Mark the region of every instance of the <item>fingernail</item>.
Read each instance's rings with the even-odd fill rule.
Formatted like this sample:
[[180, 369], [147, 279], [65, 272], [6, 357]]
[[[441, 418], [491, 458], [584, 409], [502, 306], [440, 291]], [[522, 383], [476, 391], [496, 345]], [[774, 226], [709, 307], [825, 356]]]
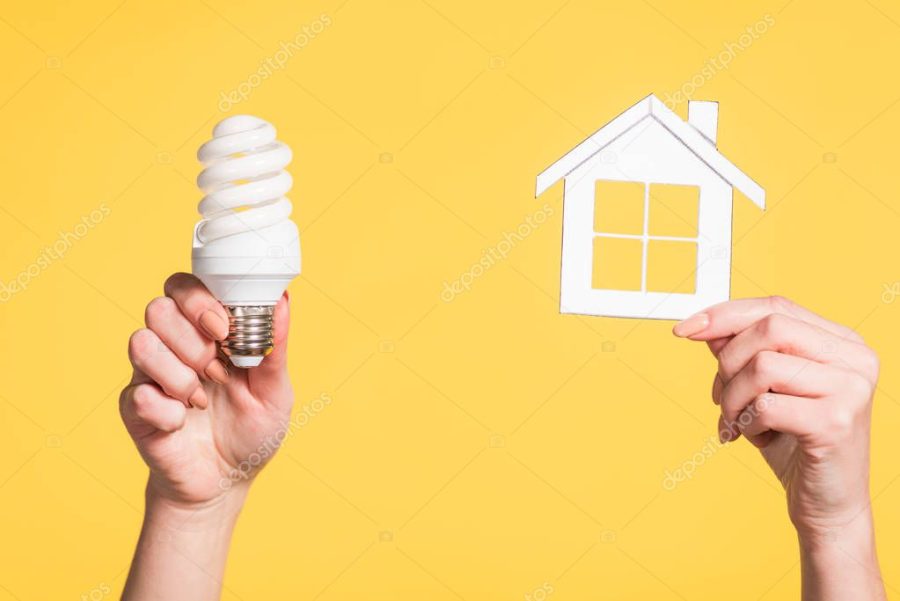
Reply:
[[731, 435], [729, 430], [726, 424], [723, 416], [720, 416], [718, 422], [718, 438], [720, 444], [725, 444], [731, 439]]
[[724, 385], [721, 378], [717, 372], [714, 381], [712, 391], [712, 399], [715, 405], [719, 405], [720, 401], [719, 399]]
[[201, 326], [214, 340], [224, 340], [228, 334], [228, 325], [217, 312], [210, 309], [203, 313], [199, 320]]
[[673, 333], [679, 337], [689, 337], [698, 334], [708, 327], [709, 323], [709, 316], [705, 313], [698, 313], [676, 324], [673, 329]]
[[206, 394], [202, 386], [199, 386], [189, 398], [188, 402], [190, 406], [199, 408], [200, 409], [205, 409], [208, 405], [208, 399]]
[[208, 378], [220, 384], [226, 384], [228, 381], [228, 373], [226, 369], [219, 360], [215, 359], [205, 368], [204, 372]]

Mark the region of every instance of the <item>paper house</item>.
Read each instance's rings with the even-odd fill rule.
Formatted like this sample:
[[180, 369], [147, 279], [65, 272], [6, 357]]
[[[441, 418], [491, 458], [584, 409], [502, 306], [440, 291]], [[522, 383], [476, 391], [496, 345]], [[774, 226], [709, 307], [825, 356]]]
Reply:
[[[733, 193], [736, 188], [761, 209], [765, 208], [765, 190], [716, 150], [718, 102], [690, 101], [687, 123], [651, 94], [612, 120], [537, 176], [536, 196], [560, 180], [565, 179], [560, 307], [562, 313], [645, 318], [680, 319], [729, 297]], [[672, 257], [680, 257], [689, 266], [681, 271], [666, 267]], [[620, 263], [631, 265], [623, 274]]]

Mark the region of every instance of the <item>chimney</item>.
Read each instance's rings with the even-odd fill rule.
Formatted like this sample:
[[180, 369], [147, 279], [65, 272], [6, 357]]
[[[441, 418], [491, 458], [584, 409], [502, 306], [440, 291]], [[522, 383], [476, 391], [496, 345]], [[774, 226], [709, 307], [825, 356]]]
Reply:
[[716, 144], [718, 112], [718, 103], [709, 101], [689, 101], [688, 106], [688, 122], [715, 146]]

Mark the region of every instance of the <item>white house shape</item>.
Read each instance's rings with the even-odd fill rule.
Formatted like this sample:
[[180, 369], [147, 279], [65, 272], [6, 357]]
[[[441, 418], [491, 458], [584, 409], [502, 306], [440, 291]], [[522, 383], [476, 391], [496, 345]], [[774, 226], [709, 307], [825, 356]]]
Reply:
[[[718, 103], [691, 101], [688, 108], [688, 122], [683, 120], [654, 95], [650, 95], [625, 111], [558, 160], [537, 177], [536, 197], [561, 179], [565, 179], [564, 198], [560, 312], [604, 316], [671, 319], [681, 319], [706, 307], [729, 298], [731, 250], [733, 189], [739, 190], [761, 209], [765, 209], [765, 190], [718, 152], [716, 145]], [[605, 200], [596, 191], [608, 182], [632, 182], [643, 185], [643, 230], [625, 233], [596, 231], [595, 210]], [[697, 198], [695, 233], [687, 236], [655, 235], [649, 228], [651, 216], [650, 189], [655, 186], [689, 186]], [[684, 242], [696, 256], [693, 293], [652, 290], [648, 288], [648, 245], [658, 248], [663, 243]], [[614, 262], [616, 258], [595, 251], [614, 239], [636, 241], [625, 243], [641, 250], [640, 284], [626, 290], [594, 287], [594, 260]]]

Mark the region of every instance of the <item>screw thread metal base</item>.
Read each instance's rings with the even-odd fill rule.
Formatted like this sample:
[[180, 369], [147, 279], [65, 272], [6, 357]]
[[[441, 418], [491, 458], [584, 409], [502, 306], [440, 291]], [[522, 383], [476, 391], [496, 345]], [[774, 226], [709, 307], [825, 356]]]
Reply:
[[[228, 335], [220, 345], [223, 353], [231, 358], [233, 364], [240, 367], [247, 367], [258, 364], [262, 359], [272, 351], [274, 345], [273, 338], [273, 324], [274, 306], [225, 305], [229, 318], [229, 330]], [[256, 361], [249, 359], [256, 357]]]

